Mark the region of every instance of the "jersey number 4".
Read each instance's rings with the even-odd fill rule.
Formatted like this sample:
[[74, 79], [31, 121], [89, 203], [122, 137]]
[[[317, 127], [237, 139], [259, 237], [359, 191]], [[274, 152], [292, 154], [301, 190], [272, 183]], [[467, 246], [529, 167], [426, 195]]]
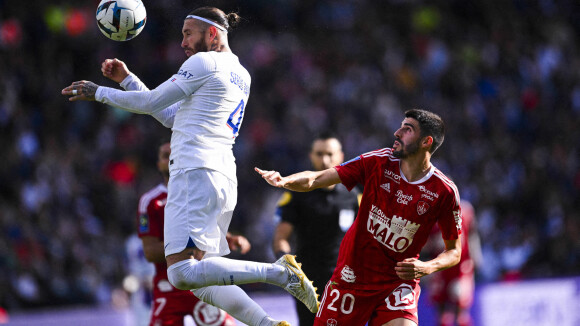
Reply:
[[[239, 129], [243, 119], [244, 109], [244, 100], [242, 99], [238, 105], [234, 110], [229, 116], [227, 123], [228, 127], [233, 130], [233, 138], [237, 137], [238, 135]], [[237, 120], [235, 123], [233, 121]]]

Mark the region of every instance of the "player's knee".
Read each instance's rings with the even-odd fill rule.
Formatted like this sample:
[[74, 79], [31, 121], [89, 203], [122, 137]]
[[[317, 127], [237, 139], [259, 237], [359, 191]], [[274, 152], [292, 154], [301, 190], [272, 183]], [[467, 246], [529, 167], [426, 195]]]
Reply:
[[168, 277], [169, 282], [176, 288], [182, 290], [190, 290], [199, 288], [203, 286], [196, 275], [195, 262], [185, 261], [181, 261], [183, 262], [176, 263], [170, 266], [167, 271]]
[[181, 271], [173, 270], [172, 271], [168, 271], [168, 279], [171, 284], [176, 288], [180, 290], [187, 290], [191, 289], [188, 283], [183, 276], [183, 274]]

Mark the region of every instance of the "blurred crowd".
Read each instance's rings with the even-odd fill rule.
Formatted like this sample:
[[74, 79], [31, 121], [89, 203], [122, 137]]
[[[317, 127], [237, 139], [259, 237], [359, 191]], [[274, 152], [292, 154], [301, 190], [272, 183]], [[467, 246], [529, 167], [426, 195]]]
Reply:
[[[580, 7], [575, 0], [448, 1], [358, 0], [249, 0], [206, 2], [228, 11], [237, 11], [245, 19], [241, 27], [230, 33], [230, 45], [252, 76], [251, 93], [243, 125], [234, 150], [238, 163], [239, 198], [231, 230], [247, 235], [254, 247], [246, 259], [272, 261], [270, 249], [273, 207], [280, 192], [266, 185], [253, 171], [253, 166], [290, 173], [309, 168], [307, 153], [311, 139], [322, 130], [334, 130], [343, 141], [345, 154], [350, 158], [370, 150], [391, 146], [405, 109], [426, 108], [443, 116], [448, 128], [445, 142], [434, 156], [434, 164], [457, 183], [462, 197], [472, 202], [477, 212], [485, 262], [476, 275], [479, 282], [580, 275]], [[104, 86], [117, 87], [100, 75], [100, 63], [107, 58], [119, 57], [151, 88], [168, 79], [186, 58], [180, 47], [182, 20], [189, 11], [205, 2], [179, 0], [144, 1], [149, 16], [145, 29], [137, 38], [124, 43], [107, 40], [97, 29], [93, 15], [99, 0], [61, 0], [36, 2], [32, 6], [24, 1], [0, 0], [0, 147], [4, 149], [0, 161], [0, 305], [9, 311], [53, 305], [92, 303], [108, 304], [127, 272], [125, 241], [135, 230], [138, 196], [162, 180], [155, 170], [156, 147], [171, 134], [151, 117], [131, 114], [93, 102], [70, 103], [59, 91], [74, 80], [87, 79]]]

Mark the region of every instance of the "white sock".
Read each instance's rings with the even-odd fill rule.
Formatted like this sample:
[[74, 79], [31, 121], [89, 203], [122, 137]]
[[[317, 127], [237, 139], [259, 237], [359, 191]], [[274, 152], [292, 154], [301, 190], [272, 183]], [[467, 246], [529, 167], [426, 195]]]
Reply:
[[211, 286], [207, 287], [201, 288], [192, 291], [200, 300], [217, 307], [227, 312], [233, 317], [242, 322], [248, 325], [255, 326], [269, 326], [274, 324], [265, 311], [256, 303], [240, 288], [236, 286]]
[[169, 266], [168, 271], [168, 276], [169, 280], [177, 289], [188, 290], [215, 285], [231, 285], [264, 282], [283, 287], [286, 285], [288, 279], [285, 268], [281, 266], [268, 263], [261, 263], [249, 261], [237, 260], [229, 259], [221, 257], [212, 257], [199, 261], [192, 259], [187, 259]]
[[262, 322], [258, 325], [261, 326], [272, 326], [276, 325], [280, 321], [272, 319], [273, 318], [267, 317], [262, 320]]
[[265, 282], [271, 284], [279, 286], [284, 288], [287, 285], [288, 281], [288, 276], [286, 268], [279, 265], [272, 264], [271, 266], [272, 267], [267, 269], [266, 274], [266, 278]]

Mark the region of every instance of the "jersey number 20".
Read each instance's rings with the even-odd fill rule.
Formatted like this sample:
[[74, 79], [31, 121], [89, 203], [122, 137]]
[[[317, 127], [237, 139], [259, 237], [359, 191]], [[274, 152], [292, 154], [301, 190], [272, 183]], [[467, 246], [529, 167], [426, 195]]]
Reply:
[[[237, 137], [241, 123], [242, 123], [244, 111], [244, 100], [242, 99], [238, 105], [234, 110], [229, 116], [227, 123], [228, 127], [233, 130], [233, 138]], [[237, 121], [238, 122], [234, 123], [234, 119], [235, 121], [237, 116]]]

